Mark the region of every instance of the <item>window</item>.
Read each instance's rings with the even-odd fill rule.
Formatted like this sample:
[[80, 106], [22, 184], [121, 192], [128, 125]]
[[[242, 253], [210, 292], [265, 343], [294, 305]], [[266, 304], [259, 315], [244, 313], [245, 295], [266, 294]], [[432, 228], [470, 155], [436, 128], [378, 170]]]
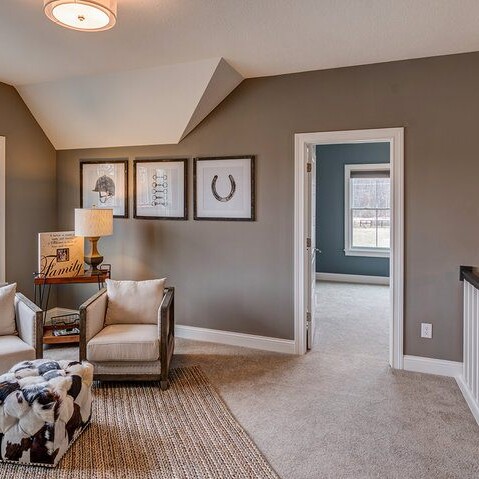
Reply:
[[389, 257], [390, 247], [390, 164], [357, 164], [345, 165], [345, 255], [354, 256]]

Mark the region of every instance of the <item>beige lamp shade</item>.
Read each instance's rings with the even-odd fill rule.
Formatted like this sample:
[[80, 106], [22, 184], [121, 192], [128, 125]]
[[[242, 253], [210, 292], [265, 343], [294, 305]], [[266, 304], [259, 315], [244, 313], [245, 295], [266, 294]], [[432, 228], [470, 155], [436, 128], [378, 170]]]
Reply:
[[44, 10], [47, 17], [54, 22], [64, 27], [76, 30], [93, 32], [106, 30], [111, 28], [115, 25], [117, 17], [117, 0], [44, 0]]
[[75, 236], [94, 237], [98, 237], [113, 235], [113, 209], [93, 208], [77, 208], [75, 211]]

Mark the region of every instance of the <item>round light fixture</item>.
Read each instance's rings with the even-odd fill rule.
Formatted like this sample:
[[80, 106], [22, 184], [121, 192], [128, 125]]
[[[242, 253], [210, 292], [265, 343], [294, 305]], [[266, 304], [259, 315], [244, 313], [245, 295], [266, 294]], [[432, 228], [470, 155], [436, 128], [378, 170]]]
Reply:
[[111, 28], [116, 24], [117, 8], [117, 0], [44, 0], [44, 10], [47, 17], [54, 22], [67, 28], [82, 31], [103, 31]]

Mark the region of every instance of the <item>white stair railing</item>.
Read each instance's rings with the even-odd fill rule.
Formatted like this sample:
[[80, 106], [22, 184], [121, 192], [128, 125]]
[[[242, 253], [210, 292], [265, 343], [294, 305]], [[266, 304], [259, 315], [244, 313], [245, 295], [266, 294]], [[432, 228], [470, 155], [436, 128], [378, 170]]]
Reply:
[[463, 394], [478, 423], [479, 423], [479, 277], [473, 272], [471, 268], [461, 268], [461, 278], [464, 284], [463, 293], [463, 373], [457, 380]]

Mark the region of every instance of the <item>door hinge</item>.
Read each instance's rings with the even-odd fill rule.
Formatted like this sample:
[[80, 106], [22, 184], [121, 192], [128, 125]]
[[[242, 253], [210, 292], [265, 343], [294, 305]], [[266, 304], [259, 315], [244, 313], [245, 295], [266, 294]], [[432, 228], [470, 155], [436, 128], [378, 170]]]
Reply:
[[308, 162], [307, 165], [307, 171], [309, 174], [312, 170], [312, 163]]
[[306, 241], [306, 245], [309, 249], [311, 246], [311, 238], [307, 238]]
[[307, 312], [306, 315], [306, 328], [309, 330], [311, 323], [311, 313]]

